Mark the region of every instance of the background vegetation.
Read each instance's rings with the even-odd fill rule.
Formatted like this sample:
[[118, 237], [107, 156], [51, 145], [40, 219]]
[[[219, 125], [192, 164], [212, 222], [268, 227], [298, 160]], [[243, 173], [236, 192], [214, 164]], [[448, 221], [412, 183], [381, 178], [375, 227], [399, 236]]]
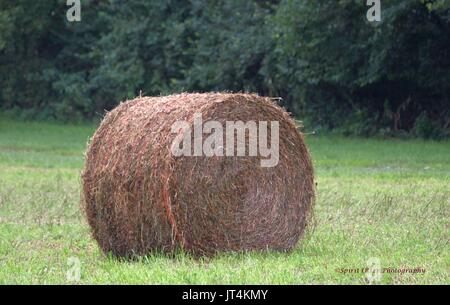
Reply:
[[189, 0], [104, 0], [81, 0], [81, 22], [67, 22], [65, 1], [0, 0], [0, 108], [14, 115], [50, 120], [75, 121], [96, 119], [119, 102], [138, 95], [141, 90], [146, 95], [155, 95], [184, 91], [252, 91], [265, 95], [282, 97], [284, 106], [306, 122], [307, 130], [317, 129], [355, 135], [414, 136], [441, 139], [450, 136], [450, 0], [382, 0], [382, 23], [369, 23], [366, 18], [366, 1], [354, 0]]

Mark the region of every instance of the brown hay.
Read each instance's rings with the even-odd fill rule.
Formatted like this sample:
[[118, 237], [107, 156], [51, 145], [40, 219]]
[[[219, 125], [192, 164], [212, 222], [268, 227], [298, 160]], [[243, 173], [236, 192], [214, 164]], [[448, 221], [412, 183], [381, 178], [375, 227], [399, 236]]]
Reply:
[[[86, 154], [85, 168], [82, 175], [83, 187], [83, 207], [94, 237], [103, 251], [118, 256], [144, 255], [155, 250], [171, 253], [178, 248], [197, 255], [213, 255], [219, 251], [263, 250], [270, 249], [284, 251], [292, 249], [302, 235], [313, 207], [314, 197], [313, 167], [301, 133], [297, 129], [294, 122], [285, 111], [269, 99], [251, 94], [211, 93], [207, 94], [182, 94], [163, 97], [142, 97], [122, 103], [105, 117], [92, 139]], [[234, 121], [280, 121], [279, 164], [274, 167], [260, 167], [260, 157], [174, 157], [169, 149], [176, 134], [171, 133], [171, 125], [178, 120], [192, 121], [194, 112], [202, 112], [203, 120]]]

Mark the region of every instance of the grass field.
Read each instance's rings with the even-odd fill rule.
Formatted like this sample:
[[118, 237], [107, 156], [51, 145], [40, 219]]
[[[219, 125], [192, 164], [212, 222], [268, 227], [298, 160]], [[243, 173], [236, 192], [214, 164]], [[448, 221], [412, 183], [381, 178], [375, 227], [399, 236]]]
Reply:
[[[173, 258], [155, 254], [136, 261], [120, 261], [104, 256], [90, 236], [88, 228], [79, 210], [80, 174], [86, 142], [94, 130], [94, 126], [61, 126], [44, 123], [22, 123], [0, 118], [0, 284], [31, 283], [82, 283], [222, 284], [367, 283], [366, 275], [361, 269], [367, 266], [370, 258], [378, 259], [382, 268], [424, 268], [424, 273], [383, 272], [380, 283], [406, 284], [411, 283], [450, 283], [450, 248], [449, 241], [450, 199], [450, 142], [351, 139], [311, 135], [307, 138], [315, 164], [318, 197], [315, 212], [315, 225], [292, 253], [254, 253], [221, 255], [212, 259], [196, 260], [181, 254]], [[81, 263], [81, 281], [73, 281], [74, 258]]]

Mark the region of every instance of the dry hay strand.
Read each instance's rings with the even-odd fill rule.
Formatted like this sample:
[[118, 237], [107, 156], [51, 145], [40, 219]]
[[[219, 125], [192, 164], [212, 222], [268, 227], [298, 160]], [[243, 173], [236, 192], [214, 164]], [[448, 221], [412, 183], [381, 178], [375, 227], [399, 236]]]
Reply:
[[[86, 155], [85, 166], [82, 174], [83, 192], [83, 208], [95, 239], [103, 251], [121, 257], [145, 255], [153, 251], [171, 253], [180, 249], [192, 254], [210, 256], [222, 251], [263, 250], [289, 251], [294, 247], [303, 234], [314, 205], [314, 179], [312, 163], [302, 135], [289, 115], [270, 99], [252, 94], [215, 93], [203, 94], [185, 94], [160, 97], [142, 97], [122, 103], [106, 115], [90, 142]], [[279, 163], [273, 167], [261, 167], [261, 156], [199, 156], [195, 157], [185, 156], [175, 157], [170, 149], [176, 134], [171, 132], [172, 123], [181, 120], [188, 121], [192, 126], [194, 113], [201, 113], [204, 121], [215, 120], [223, 124], [227, 121], [279, 121]]]

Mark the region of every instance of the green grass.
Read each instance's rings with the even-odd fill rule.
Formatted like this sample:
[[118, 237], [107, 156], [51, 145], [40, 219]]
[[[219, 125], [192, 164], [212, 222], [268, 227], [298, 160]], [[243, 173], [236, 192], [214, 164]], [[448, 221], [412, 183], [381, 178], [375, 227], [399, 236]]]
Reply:
[[306, 138], [315, 163], [318, 196], [315, 211], [315, 230], [310, 230], [292, 253], [254, 253], [221, 255], [212, 259], [196, 260], [181, 254], [173, 258], [155, 254], [136, 261], [120, 261], [103, 255], [90, 237], [89, 230], [79, 210], [80, 176], [85, 145], [95, 126], [61, 126], [43, 123], [24, 123], [0, 118], [0, 284], [31, 283], [73, 283], [66, 275], [71, 269], [70, 258], [78, 258], [81, 264], [81, 283], [228, 284], [366, 283], [366, 275], [362, 272], [347, 275], [336, 271], [341, 268], [364, 268], [371, 257], [380, 259], [381, 267], [404, 268], [424, 267], [425, 274], [383, 273], [380, 283], [444, 283], [449, 284], [450, 258], [449, 246], [450, 192], [450, 142], [351, 139], [311, 135]]

